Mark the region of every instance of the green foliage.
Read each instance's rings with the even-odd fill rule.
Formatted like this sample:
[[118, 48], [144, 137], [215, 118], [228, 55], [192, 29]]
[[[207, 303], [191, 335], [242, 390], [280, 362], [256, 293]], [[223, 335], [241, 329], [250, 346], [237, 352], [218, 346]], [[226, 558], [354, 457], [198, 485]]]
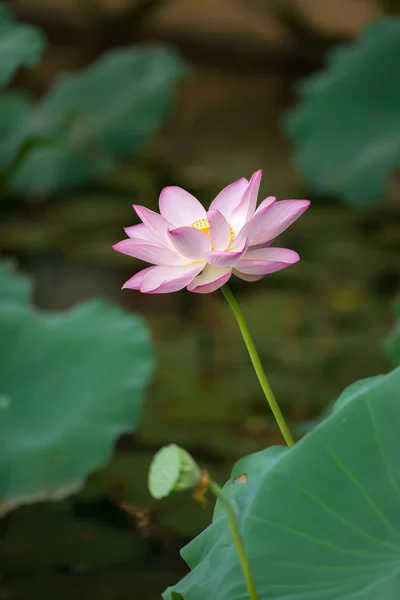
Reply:
[[0, 269], [1, 296], [0, 305], [0, 427], [1, 432], [0, 477], [0, 508], [3, 513], [20, 504], [46, 498], [57, 498], [72, 492], [80, 486], [88, 473], [107, 462], [112, 452], [114, 442], [121, 433], [131, 431], [138, 426], [144, 388], [148, 384], [154, 361], [148, 333], [142, 320], [107, 302], [98, 300], [88, 301], [62, 314], [38, 312], [26, 304], [30, 285], [17, 275], [13, 278], [8, 264], [1, 264]]
[[396, 365], [400, 365], [400, 297], [398, 297], [395, 302], [394, 306], [395, 312], [397, 318], [397, 322], [391, 332], [384, 341], [384, 345], [387, 352], [390, 357]]
[[0, 1], [0, 88], [8, 84], [19, 67], [24, 66], [32, 66], [36, 65], [41, 56], [46, 45], [46, 40], [43, 34], [39, 30], [34, 27], [24, 24], [17, 23], [4, 3]]
[[109, 171], [120, 161], [139, 149], [163, 122], [171, 107], [177, 85], [186, 72], [181, 60], [173, 50], [161, 47], [145, 46], [113, 50], [80, 73], [61, 77], [43, 100], [31, 112], [25, 131], [26, 138], [35, 142], [12, 173], [9, 184], [14, 191], [41, 193], [64, 189], [84, 182]]
[[[400, 368], [386, 375], [359, 382], [343, 395], [330, 416], [292, 448], [279, 451], [271, 448], [242, 460], [233, 471], [233, 479], [246, 472], [249, 480], [244, 483], [234, 482], [238, 489], [234, 496], [239, 524], [252, 567], [260, 599], [265, 600], [317, 598], [321, 600], [377, 600], [397, 600], [400, 593], [399, 567], [400, 561], [400, 469], [398, 455]], [[241, 572], [225, 519], [221, 516], [197, 538], [182, 550], [182, 555], [193, 571], [175, 587], [165, 592], [164, 598], [170, 600], [172, 590], [182, 593], [186, 600], [243, 600], [246, 594]]]
[[25, 277], [16, 273], [13, 269], [11, 262], [5, 261], [0, 261], [0, 310], [5, 305], [9, 304], [15, 306], [27, 306], [29, 303], [31, 291], [31, 282]]
[[338, 194], [351, 203], [357, 205], [371, 204], [383, 196], [390, 177], [400, 165], [400, 47], [400, 18], [387, 18], [379, 21], [370, 26], [354, 44], [333, 51], [328, 58], [328, 66], [325, 71], [309, 78], [300, 86], [300, 103], [290, 114], [286, 124], [287, 131], [294, 144], [298, 164], [305, 178], [321, 192]]
[[5, 174], [12, 164], [26, 141], [26, 124], [32, 109], [33, 103], [25, 94], [14, 92], [0, 94], [0, 172]]
[[[26, 96], [18, 93], [3, 93], [0, 97], [0, 181], [5, 188], [18, 193], [39, 194], [61, 191], [85, 183], [89, 180], [109, 172], [121, 161], [140, 149], [164, 121], [173, 103], [177, 86], [186, 74], [186, 66], [174, 50], [160, 46], [144, 45], [112, 50], [79, 73], [61, 76], [41, 101], [35, 103]], [[16, 22], [4, 4], [0, 2], [0, 88], [6, 85], [20, 66], [35, 66], [45, 46], [45, 37], [33, 27]]]
[[[287, 447], [282, 447], [276, 446], [268, 449], [268, 453], [261, 451], [240, 459], [235, 465], [232, 473], [232, 477], [225, 485], [223, 489], [236, 510], [240, 510], [235, 498], [237, 493], [243, 486], [247, 486], [247, 481], [256, 479], [258, 475], [262, 470], [266, 470], [268, 464], [271, 469], [275, 462], [288, 450]], [[218, 499], [215, 506], [213, 517], [213, 522], [225, 516], [225, 510], [220, 500]], [[246, 482], [241, 479], [245, 476]]]

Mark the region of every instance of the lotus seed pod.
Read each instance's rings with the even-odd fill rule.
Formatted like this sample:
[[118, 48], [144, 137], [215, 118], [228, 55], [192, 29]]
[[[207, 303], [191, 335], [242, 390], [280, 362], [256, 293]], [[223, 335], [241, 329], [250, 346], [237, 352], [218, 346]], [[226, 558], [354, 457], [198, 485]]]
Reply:
[[195, 488], [201, 480], [201, 473], [200, 469], [189, 453], [175, 444], [171, 444], [162, 448], [156, 453], [150, 466], [148, 482], [149, 486], [149, 491], [154, 498], [159, 499], [167, 496], [174, 491], [182, 491]]

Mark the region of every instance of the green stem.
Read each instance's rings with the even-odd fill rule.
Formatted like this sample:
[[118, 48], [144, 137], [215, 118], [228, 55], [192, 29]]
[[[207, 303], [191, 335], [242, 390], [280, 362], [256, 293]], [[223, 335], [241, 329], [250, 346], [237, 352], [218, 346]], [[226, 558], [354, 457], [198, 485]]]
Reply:
[[295, 442], [282, 413], [267, 378], [251, 335], [244, 316], [236, 300], [226, 283], [221, 289], [223, 294], [231, 308], [236, 318], [255, 371], [263, 391], [275, 418], [284, 439], [288, 446], [292, 446]]
[[231, 504], [228, 498], [219, 485], [215, 482], [212, 479], [209, 484], [209, 488], [222, 503], [226, 512], [228, 522], [231, 533], [238, 556], [244, 577], [250, 600], [258, 600], [258, 597], [253, 577], [244, 544], [239, 530], [235, 514]]

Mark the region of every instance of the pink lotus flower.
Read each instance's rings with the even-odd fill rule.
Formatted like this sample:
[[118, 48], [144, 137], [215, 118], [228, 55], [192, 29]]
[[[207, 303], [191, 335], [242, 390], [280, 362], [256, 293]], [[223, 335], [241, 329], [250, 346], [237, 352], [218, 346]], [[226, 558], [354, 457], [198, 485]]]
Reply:
[[225, 187], [212, 202], [208, 211], [191, 194], [179, 187], [167, 187], [162, 190], [159, 200], [160, 215], [142, 206], [133, 206], [142, 223], [125, 229], [129, 237], [113, 246], [117, 251], [156, 265], [143, 269], [126, 282], [123, 287], [138, 290], [144, 293], [164, 293], [175, 292], [186, 287], [190, 292], [205, 293], [213, 292], [226, 283], [233, 274], [246, 281], [258, 281], [266, 275], [282, 269], [299, 261], [299, 255], [291, 249], [269, 247], [275, 238], [293, 223], [309, 207], [309, 200], [285, 200], [277, 202], [275, 197], [268, 197], [256, 208], [258, 192], [262, 173], [257, 171], [250, 180], [243, 178]]

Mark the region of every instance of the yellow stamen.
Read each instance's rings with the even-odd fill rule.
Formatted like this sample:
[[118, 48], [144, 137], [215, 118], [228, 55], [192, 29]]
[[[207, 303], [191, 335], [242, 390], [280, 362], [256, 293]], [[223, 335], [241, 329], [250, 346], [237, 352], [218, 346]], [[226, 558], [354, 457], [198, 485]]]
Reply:
[[228, 248], [230, 247], [233, 242], [235, 238], [235, 234], [233, 229], [231, 225], [229, 225], [230, 233], [230, 240]]
[[198, 229], [207, 235], [209, 235], [210, 228], [210, 224], [208, 219], [207, 218], [203, 218], [192, 223], [191, 227]]
[[[191, 227], [195, 228], [201, 231], [207, 235], [209, 235], [210, 229], [210, 224], [208, 219], [207, 218], [203, 218], [192, 223]], [[230, 235], [230, 239], [228, 248], [230, 247], [232, 243], [235, 238], [235, 234], [233, 229], [231, 225], [229, 225]]]

